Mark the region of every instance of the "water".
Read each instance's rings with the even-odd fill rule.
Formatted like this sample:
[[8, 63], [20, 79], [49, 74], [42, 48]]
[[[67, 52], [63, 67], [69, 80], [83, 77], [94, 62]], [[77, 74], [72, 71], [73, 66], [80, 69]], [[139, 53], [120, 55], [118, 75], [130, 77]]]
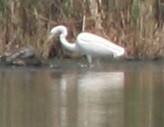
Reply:
[[113, 62], [109, 63], [105, 62], [91, 70], [74, 61], [66, 63], [58, 63], [54, 68], [10, 67], [1, 67], [0, 72], [0, 127], [164, 127], [164, 67], [162, 62]]

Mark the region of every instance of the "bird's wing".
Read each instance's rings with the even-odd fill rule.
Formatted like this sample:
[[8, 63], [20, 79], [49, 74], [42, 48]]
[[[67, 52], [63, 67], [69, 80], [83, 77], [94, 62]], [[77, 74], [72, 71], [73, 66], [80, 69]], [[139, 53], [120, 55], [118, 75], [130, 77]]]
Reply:
[[83, 48], [84, 52], [87, 52], [91, 54], [92, 55], [112, 55], [112, 54], [114, 55], [116, 51], [117, 51], [119, 46], [103, 38], [96, 35], [89, 33], [86, 32], [79, 34], [77, 38], [77, 43], [81, 48], [82, 50]]

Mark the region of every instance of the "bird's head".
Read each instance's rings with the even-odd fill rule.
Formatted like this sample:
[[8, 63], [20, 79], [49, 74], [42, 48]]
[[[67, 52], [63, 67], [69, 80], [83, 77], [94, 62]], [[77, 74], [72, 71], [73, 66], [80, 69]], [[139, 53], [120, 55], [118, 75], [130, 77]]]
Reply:
[[66, 38], [67, 34], [67, 30], [65, 26], [59, 25], [60, 26], [56, 26], [52, 28], [49, 34], [48, 40], [52, 40], [54, 38], [60, 36], [58, 35], [62, 36], [65, 36]]

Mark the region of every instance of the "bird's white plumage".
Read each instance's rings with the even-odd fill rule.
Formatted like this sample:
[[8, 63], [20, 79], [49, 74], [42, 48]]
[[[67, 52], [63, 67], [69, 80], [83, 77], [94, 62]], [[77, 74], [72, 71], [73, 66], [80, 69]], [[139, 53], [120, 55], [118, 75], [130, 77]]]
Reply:
[[75, 43], [69, 43], [66, 39], [67, 34], [67, 30], [65, 26], [60, 25], [53, 28], [52, 29], [50, 33], [51, 34], [50, 37], [51, 38], [55, 36], [59, 35], [60, 42], [61, 42], [64, 47], [71, 51], [78, 52], [82, 53], [83, 54], [87, 55], [88, 61], [90, 65], [92, 61], [92, 57], [100, 57], [104, 56], [111, 55], [117, 58], [117, 57], [121, 57], [121, 56], [125, 55], [125, 49], [122, 47], [113, 43], [110, 41], [99, 36], [92, 34], [93, 33], [83, 32], [81, 33], [77, 36], [76, 41]]
[[123, 55], [125, 51], [122, 47], [115, 44], [103, 38], [93, 34], [85, 32], [82, 33], [77, 36], [77, 40], [76, 42], [79, 46], [83, 53], [84, 52], [85, 54], [89, 54], [93, 56], [98, 56], [102, 57], [100, 56], [112, 55], [116, 57], [119, 57]]

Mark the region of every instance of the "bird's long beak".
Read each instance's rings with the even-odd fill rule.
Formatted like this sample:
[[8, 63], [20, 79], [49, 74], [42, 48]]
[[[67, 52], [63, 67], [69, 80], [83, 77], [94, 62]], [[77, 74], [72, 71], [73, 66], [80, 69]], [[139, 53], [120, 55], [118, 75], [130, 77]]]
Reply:
[[53, 34], [50, 33], [48, 36], [47, 42], [48, 41], [49, 41], [53, 39], [54, 38]]
[[54, 37], [52, 33], [49, 33], [47, 36], [47, 40], [46, 40], [43, 53], [43, 57], [47, 59], [48, 57], [49, 59], [49, 54], [52, 49], [52, 47], [55, 43], [54, 42]]

